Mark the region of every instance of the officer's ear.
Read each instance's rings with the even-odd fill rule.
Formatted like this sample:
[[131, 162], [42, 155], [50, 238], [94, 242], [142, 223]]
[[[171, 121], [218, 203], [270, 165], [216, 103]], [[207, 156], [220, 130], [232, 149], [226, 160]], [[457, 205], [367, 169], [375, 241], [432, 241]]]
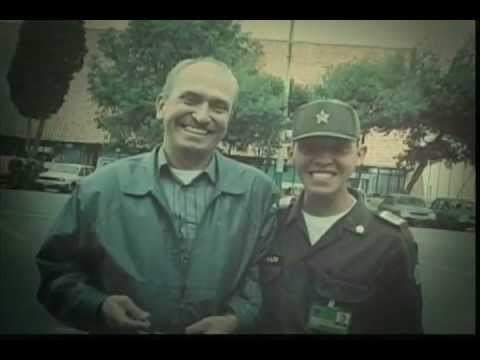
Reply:
[[359, 159], [359, 163], [362, 164], [363, 164], [365, 157], [367, 153], [367, 146], [362, 144], [358, 144], [357, 147], [357, 154]]

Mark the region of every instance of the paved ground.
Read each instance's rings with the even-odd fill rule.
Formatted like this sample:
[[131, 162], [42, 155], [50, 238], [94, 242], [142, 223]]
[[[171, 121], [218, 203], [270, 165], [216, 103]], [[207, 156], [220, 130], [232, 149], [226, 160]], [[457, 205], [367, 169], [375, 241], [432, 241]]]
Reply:
[[[36, 301], [35, 294], [39, 278], [34, 262], [34, 258], [52, 222], [69, 195], [55, 193], [0, 190], [0, 291], [2, 295], [0, 301], [0, 333], [39, 333], [64, 332], [69, 331], [53, 320], [49, 315]], [[427, 333], [442, 334], [475, 334], [475, 233], [469, 233], [430, 229], [412, 228], [413, 232], [419, 245], [420, 264], [424, 301], [424, 325]]]

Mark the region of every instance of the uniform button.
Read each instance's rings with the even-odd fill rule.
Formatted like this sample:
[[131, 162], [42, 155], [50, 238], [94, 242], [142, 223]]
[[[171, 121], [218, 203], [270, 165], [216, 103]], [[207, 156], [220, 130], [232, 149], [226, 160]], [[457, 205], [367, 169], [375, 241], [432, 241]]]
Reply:
[[359, 234], [363, 234], [365, 230], [364, 226], [362, 225], [357, 225], [355, 229], [356, 233]]

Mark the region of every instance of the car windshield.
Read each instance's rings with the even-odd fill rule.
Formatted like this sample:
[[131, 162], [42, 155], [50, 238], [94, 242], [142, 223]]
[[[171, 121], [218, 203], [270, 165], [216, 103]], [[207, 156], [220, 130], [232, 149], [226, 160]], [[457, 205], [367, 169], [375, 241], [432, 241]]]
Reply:
[[399, 204], [404, 205], [422, 207], [426, 207], [426, 203], [422, 199], [414, 197], [410, 197], [404, 196], [405, 197], [401, 197], [397, 198], [396, 202]]
[[49, 171], [61, 172], [63, 173], [74, 174], [78, 174], [80, 170], [80, 169], [78, 166], [66, 164], [54, 164], [50, 167]]
[[473, 202], [469, 201], [461, 201], [456, 204], [455, 209], [459, 209], [465, 211], [471, 212], [473, 213], [475, 209], [474, 204]]
[[473, 211], [474, 209], [474, 203], [472, 202], [464, 202], [463, 204], [463, 208], [467, 210]]

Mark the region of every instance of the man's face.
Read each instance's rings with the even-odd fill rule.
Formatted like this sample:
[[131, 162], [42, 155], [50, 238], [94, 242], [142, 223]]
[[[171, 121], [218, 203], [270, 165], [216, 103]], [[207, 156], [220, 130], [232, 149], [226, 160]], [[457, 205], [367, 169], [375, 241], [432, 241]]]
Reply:
[[232, 112], [233, 103], [238, 90], [236, 82], [229, 73], [217, 65], [207, 62], [203, 63], [196, 63], [186, 67], [177, 76], [170, 94], [165, 99], [161, 99], [157, 105], [157, 117], [164, 119], [165, 140], [171, 150], [186, 150], [198, 152], [212, 152], [225, 135]]
[[328, 137], [317, 136], [303, 139], [296, 142], [294, 148], [294, 164], [307, 192], [314, 195], [327, 196], [331, 196], [336, 194], [347, 187], [347, 181], [359, 163], [364, 159], [366, 152], [366, 147], [358, 147], [354, 141]]

